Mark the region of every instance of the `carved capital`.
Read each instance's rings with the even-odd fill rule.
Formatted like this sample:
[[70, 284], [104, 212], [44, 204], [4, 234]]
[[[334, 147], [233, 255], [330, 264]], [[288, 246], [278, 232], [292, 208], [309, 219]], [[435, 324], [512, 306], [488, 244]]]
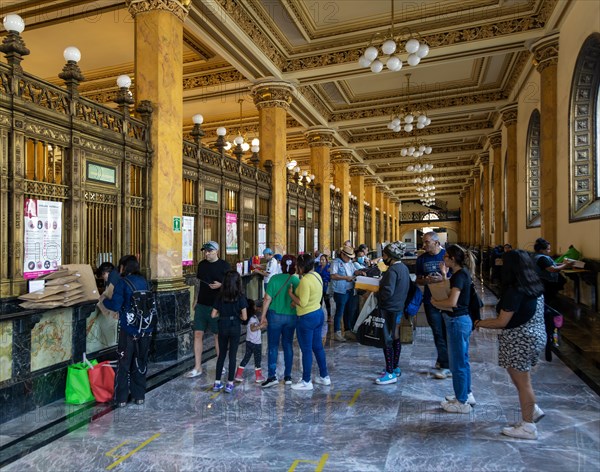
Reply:
[[479, 164], [484, 166], [488, 164], [489, 164], [489, 153], [485, 152], [480, 154], [479, 153], [478, 162]]
[[369, 176], [370, 174], [368, 170], [368, 165], [363, 163], [353, 163], [350, 167], [350, 175], [353, 176]]
[[138, 14], [158, 10], [166, 11], [172, 13], [183, 22], [186, 18], [189, 12], [189, 6], [190, 2], [186, 0], [126, 0], [126, 4], [129, 12], [134, 19]]
[[349, 148], [336, 148], [331, 151], [331, 161], [335, 164], [343, 164], [347, 163], [348, 164], [352, 162], [353, 153], [353, 149]]
[[534, 57], [534, 64], [540, 74], [548, 67], [552, 65], [556, 65], [558, 63], [559, 41], [559, 34], [556, 33], [540, 39], [530, 47]]
[[256, 82], [254, 86], [251, 89], [251, 93], [256, 107], [259, 110], [267, 108], [279, 107], [288, 110], [292, 101], [293, 95], [295, 89], [291, 83], [273, 79], [264, 79]]
[[368, 186], [378, 186], [376, 185], [380, 183], [379, 177], [378, 179], [376, 176], [368, 176], [366, 177], [365, 178], [365, 185]]
[[307, 140], [310, 147], [315, 147], [324, 146], [331, 147], [333, 143], [334, 130], [329, 128], [319, 127], [311, 127], [305, 132], [305, 136]]
[[515, 104], [511, 104], [506, 106], [499, 110], [501, 114], [501, 118], [505, 126], [513, 125], [517, 123], [518, 111], [518, 106]]
[[492, 148], [497, 148], [501, 146], [502, 140], [502, 134], [500, 131], [492, 133], [488, 136], [489, 143]]

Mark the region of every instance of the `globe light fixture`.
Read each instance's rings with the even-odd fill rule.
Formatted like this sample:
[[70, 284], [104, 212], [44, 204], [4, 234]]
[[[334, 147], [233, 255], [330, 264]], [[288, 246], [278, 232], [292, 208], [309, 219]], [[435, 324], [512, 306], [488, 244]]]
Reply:
[[406, 131], [404, 132], [411, 133], [415, 128], [419, 129], [423, 129], [431, 124], [431, 120], [427, 115], [425, 110], [423, 109], [411, 107], [410, 100], [410, 80], [411, 74], [406, 74], [407, 84], [407, 103], [406, 107], [402, 108], [397, 112], [393, 114], [387, 126], [387, 128], [395, 132]]
[[377, 34], [373, 36], [368, 46], [358, 60], [358, 64], [363, 68], [370, 68], [373, 73], [380, 73], [385, 66], [391, 71], [395, 72], [401, 70], [403, 66], [402, 60], [399, 56], [402, 49], [402, 42], [405, 41], [404, 45], [404, 49], [408, 55], [406, 61], [409, 66], [415, 66], [419, 64], [421, 60], [427, 56], [430, 50], [428, 46], [417, 32], [418, 40], [409, 28], [403, 28], [399, 34], [395, 36], [394, 27], [394, 0], [391, 0], [391, 12], [390, 27], [381, 46], [381, 50], [382, 56], [379, 56], [379, 49], [374, 45], [374, 41], [379, 39]]
[[6, 30], [10, 32], [11, 31], [21, 34], [25, 28], [25, 23], [23, 19], [17, 14], [11, 13], [13, 14], [8, 14], [4, 17], [3, 21], [3, 25]]

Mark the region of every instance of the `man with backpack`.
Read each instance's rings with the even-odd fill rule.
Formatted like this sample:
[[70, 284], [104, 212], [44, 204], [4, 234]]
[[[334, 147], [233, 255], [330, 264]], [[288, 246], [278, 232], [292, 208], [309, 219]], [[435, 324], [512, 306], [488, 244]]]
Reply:
[[112, 299], [106, 299], [102, 302], [108, 309], [119, 313], [119, 334], [117, 351], [118, 355], [118, 366], [115, 381], [114, 401], [116, 407], [125, 407], [130, 393], [135, 404], [142, 405], [145, 399], [148, 353], [151, 339], [157, 320], [157, 314], [154, 296], [146, 279], [141, 275], [139, 263], [136, 257], [131, 254], [121, 259], [121, 278], [117, 283], [114, 289]]

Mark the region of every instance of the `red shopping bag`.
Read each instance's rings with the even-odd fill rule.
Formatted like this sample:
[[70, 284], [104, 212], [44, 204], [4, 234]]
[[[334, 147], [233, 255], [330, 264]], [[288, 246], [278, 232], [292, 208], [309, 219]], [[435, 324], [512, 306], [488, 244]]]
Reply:
[[115, 373], [110, 361], [104, 361], [88, 369], [88, 375], [91, 389], [96, 401], [102, 403], [111, 401], [113, 399], [114, 391]]

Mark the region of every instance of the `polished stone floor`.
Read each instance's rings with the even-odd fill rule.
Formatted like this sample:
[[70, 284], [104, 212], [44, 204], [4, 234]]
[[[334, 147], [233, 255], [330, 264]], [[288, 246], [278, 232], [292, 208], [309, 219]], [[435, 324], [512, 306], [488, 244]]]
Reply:
[[[474, 333], [471, 345], [471, 360], [474, 394], [478, 403], [471, 416], [444, 413], [438, 405], [444, 395], [452, 393], [451, 380], [436, 380], [429, 373], [434, 361], [434, 347], [429, 327], [417, 327], [412, 345], [403, 345], [401, 359], [402, 376], [397, 384], [378, 386], [372, 382], [383, 364], [382, 352], [352, 342], [327, 344], [327, 360], [332, 380], [330, 388], [316, 385], [313, 391], [297, 392], [282, 384], [263, 390], [253, 382], [253, 369], [246, 368], [246, 381], [229, 394], [211, 392], [215, 363], [214, 358], [205, 364], [206, 374], [192, 380], [179, 375], [148, 392], [145, 406], [130, 405], [117, 411], [105, 408], [87, 421], [71, 420], [71, 426], [63, 436], [3, 467], [2, 471], [94, 471], [105, 470], [138, 471], [367, 471], [600, 471], [600, 398], [556, 357], [550, 364], [542, 360], [532, 375], [538, 403], [547, 415], [538, 425], [539, 441], [529, 441], [506, 438], [499, 433], [502, 427], [519, 420], [517, 395], [505, 371], [497, 366], [496, 336], [492, 331]], [[11, 440], [10, 428], [18, 429], [18, 420], [3, 428], [4, 444]], [[294, 362], [294, 381], [300, 376], [300, 364], [297, 347]], [[492, 294], [486, 294], [485, 301], [491, 305], [494, 301]], [[32, 415], [27, 422], [36, 423]]]

